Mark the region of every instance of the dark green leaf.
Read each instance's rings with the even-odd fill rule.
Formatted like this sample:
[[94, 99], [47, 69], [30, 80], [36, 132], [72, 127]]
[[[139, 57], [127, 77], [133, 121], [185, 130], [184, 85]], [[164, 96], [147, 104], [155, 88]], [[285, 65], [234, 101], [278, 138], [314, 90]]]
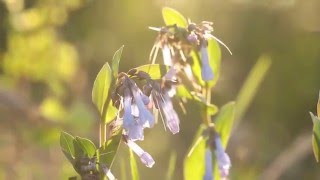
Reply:
[[317, 161], [318, 162], [319, 162], [320, 154], [320, 118], [316, 117], [318, 116], [312, 115], [314, 114], [310, 112], [311, 117], [313, 122], [313, 133], [312, 142], [314, 154]]
[[176, 164], [177, 156], [175, 152], [172, 152], [169, 159], [169, 163], [166, 177], [166, 180], [172, 180], [173, 178], [174, 173], [176, 168]]
[[112, 70], [114, 78], [117, 78], [118, 74], [119, 65], [123, 49], [124, 46], [121, 46], [114, 54], [112, 61]]
[[139, 174], [136, 160], [133, 153], [131, 149], [129, 149], [130, 157], [130, 166], [132, 178], [132, 180], [139, 180]]
[[70, 162], [73, 163], [74, 157], [75, 157], [75, 153], [74, 149], [73, 142], [74, 137], [71, 135], [65, 132], [61, 132], [60, 137], [60, 145], [63, 152]]
[[168, 72], [169, 68], [168, 66], [157, 64], [149, 64], [141, 66], [140, 66], [134, 69], [137, 69], [137, 71], [143, 71], [149, 74], [152, 80], [153, 79], [160, 79]]
[[92, 91], [92, 100], [95, 105], [100, 113], [101, 116], [103, 116], [104, 108], [106, 102], [109, 94], [109, 89], [111, 85], [112, 81], [112, 72], [110, 67], [108, 63], [105, 63], [104, 65], [98, 74], [94, 82], [93, 88]]
[[217, 116], [214, 121], [216, 131], [220, 134], [223, 146], [226, 148], [230, 135], [232, 131], [233, 126], [235, 117], [235, 102], [229, 102], [221, 108]]
[[84, 155], [90, 157], [88, 158], [92, 158], [95, 154], [96, 152], [96, 148], [94, 144], [91, 140], [85, 138], [77, 137], [74, 139], [79, 143], [77, 143], [80, 147], [81, 148]]
[[110, 169], [111, 167], [121, 141], [122, 135], [121, 133], [120, 133], [115, 136], [114, 136], [105, 143], [102, 147], [98, 148], [96, 152], [98, 159], [100, 163], [104, 163]]
[[187, 21], [182, 14], [181, 14], [177, 11], [171, 8], [165, 7], [162, 10], [162, 14], [164, 21], [166, 25], [172, 25], [176, 24], [177, 26], [186, 28], [188, 25]]
[[190, 149], [188, 154], [185, 158], [184, 163], [184, 179], [187, 180], [202, 180], [205, 170], [205, 155], [206, 141], [206, 137], [203, 136], [203, 131], [205, 130], [205, 126], [201, 125], [196, 135], [193, 143]]

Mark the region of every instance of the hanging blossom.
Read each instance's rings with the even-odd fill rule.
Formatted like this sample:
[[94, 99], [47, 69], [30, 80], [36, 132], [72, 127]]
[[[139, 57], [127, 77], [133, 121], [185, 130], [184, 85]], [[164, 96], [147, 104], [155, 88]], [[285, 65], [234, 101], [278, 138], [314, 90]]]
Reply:
[[205, 173], [203, 179], [204, 180], [213, 180], [213, 169], [212, 156], [212, 152], [210, 148], [207, 148], [205, 154]]
[[210, 65], [210, 61], [208, 53], [208, 41], [209, 39], [213, 39], [215, 40], [222, 45], [232, 54], [232, 53], [228, 47], [220, 40], [216, 37], [211, 34], [213, 30], [213, 26], [212, 28], [213, 22], [203, 21], [199, 24], [192, 23], [189, 19], [189, 21], [188, 30], [190, 34], [189, 34], [187, 39], [193, 44], [197, 45], [201, 55], [201, 65], [202, 69], [201, 73], [203, 81], [208, 81], [213, 80], [214, 76], [214, 73]]
[[214, 131], [209, 130], [211, 132], [207, 143], [207, 147], [205, 153], [205, 173], [203, 177], [203, 180], [212, 180], [213, 178], [213, 172], [212, 155], [213, 150], [214, 152], [219, 170], [220, 178], [223, 180], [227, 180], [229, 175], [229, 171], [231, 167], [231, 161], [228, 155], [225, 151], [222, 144], [220, 136]]
[[116, 90], [117, 95], [113, 97], [113, 103], [119, 110], [123, 114], [122, 119], [124, 131], [124, 134], [128, 136], [129, 139], [134, 141], [139, 140], [144, 140], [144, 133], [143, 135], [144, 128], [151, 128], [154, 126], [155, 122], [154, 118], [147, 106], [150, 102], [149, 98], [143, 93], [132, 79], [128, 75], [123, 73], [119, 78]]
[[211, 34], [213, 31], [212, 22], [204, 21], [198, 24], [196, 24], [188, 20], [188, 24], [187, 28], [178, 27], [177, 25], [173, 25], [165, 26], [160, 28], [150, 27], [150, 29], [154, 30], [159, 32], [153, 47], [150, 54], [150, 60], [154, 63], [159, 50], [160, 48], [162, 51], [162, 55], [164, 64], [168, 66], [173, 66], [179, 64], [189, 79], [192, 81], [194, 80], [190, 64], [191, 52], [195, 51], [200, 53], [201, 61], [201, 76], [204, 81], [208, 81], [213, 80], [214, 76], [214, 72], [210, 65], [210, 61], [208, 53], [208, 40], [213, 39], [222, 45], [232, 54], [230, 50], [221, 40]]
[[[166, 74], [162, 80], [152, 80], [149, 74], [143, 71], [138, 71], [133, 69], [126, 73], [121, 73], [118, 77], [115, 90], [113, 93], [112, 98], [113, 105], [119, 110], [119, 114], [118, 121], [122, 121], [124, 140], [128, 147], [139, 156], [142, 162], [148, 167], [152, 167], [155, 162], [154, 161], [150, 154], [142, 150], [142, 148], [133, 141], [144, 140], [144, 128], [153, 128], [155, 121], [153, 114], [151, 112], [152, 108], [158, 109], [163, 118], [167, 128], [174, 134], [178, 133], [180, 131], [179, 124], [179, 118], [173, 107], [171, 98], [175, 93], [171, 93], [172, 96], [169, 95], [176, 82], [176, 72], [173, 68]], [[140, 81], [139, 83], [135, 81]], [[142, 87], [142, 90], [139, 88]]]
[[155, 162], [150, 154], [146, 152], [137, 144], [135, 142], [128, 139], [126, 138], [128, 137], [124, 136], [125, 141], [129, 148], [138, 156], [139, 156], [140, 159], [143, 164], [150, 168], [152, 168], [155, 163]]
[[216, 134], [215, 137], [215, 154], [218, 164], [220, 175], [221, 179], [227, 179], [228, 175], [229, 175], [229, 171], [231, 167], [231, 161], [228, 155], [225, 151], [222, 144], [220, 136]]

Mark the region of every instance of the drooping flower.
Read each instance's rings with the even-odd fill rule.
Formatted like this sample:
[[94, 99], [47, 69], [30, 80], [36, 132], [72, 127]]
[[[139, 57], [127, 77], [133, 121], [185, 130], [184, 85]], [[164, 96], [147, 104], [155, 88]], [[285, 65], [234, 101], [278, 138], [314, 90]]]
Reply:
[[128, 88], [125, 88], [124, 91], [124, 107], [123, 126], [124, 130], [125, 128], [125, 133], [128, 137], [129, 139], [134, 141], [137, 140], [142, 140], [144, 139], [143, 130], [143, 126], [138, 123], [137, 118], [134, 118], [132, 111], [132, 99], [130, 91]]
[[170, 131], [174, 134], [178, 133], [180, 130], [179, 124], [180, 122], [179, 118], [173, 107], [172, 101], [171, 100], [167, 92], [164, 91], [160, 92], [156, 90], [152, 90], [152, 95], [156, 104], [156, 108], [157, 106], [160, 110], [160, 114], [161, 113], [164, 119], [166, 125]]
[[154, 123], [154, 118], [150, 111], [147, 109], [145, 104], [144, 101], [146, 102], [146, 100], [143, 100], [143, 98], [145, 95], [142, 96], [142, 92], [141, 91], [135, 84], [131, 83], [131, 91], [133, 95], [135, 103], [139, 111], [139, 122], [143, 127], [147, 127], [149, 128], [153, 127]]
[[137, 155], [138, 155], [142, 163], [146, 165], [147, 167], [152, 168], [155, 163], [155, 162], [150, 154], [146, 152], [138, 145], [134, 142], [130, 140], [127, 140], [126, 143], [131, 150]]
[[201, 58], [202, 72], [201, 70], [202, 78], [204, 81], [208, 81], [213, 80], [214, 76], [214, 74], [209, 62], [209, 59], [207, 46], [207, 42], [202, 42], [200, 46]]
[[210, 148], [207, 148], [205, 154], [205, 173], [203, 179], [204, 180], [213, 180], [213, 170], [212, 157], [212, 153]]
[[231, 166], [231, 161], [228, 155], [225, 151], [222, 144], [221, 139], [218, 134], [217, 136], [216, 134], [215, 139], [215, 153], [218, 164], [220, 175], [220, 176], [222, 179], [226, 179], [227, 178], [229, 174], [229, 170]]

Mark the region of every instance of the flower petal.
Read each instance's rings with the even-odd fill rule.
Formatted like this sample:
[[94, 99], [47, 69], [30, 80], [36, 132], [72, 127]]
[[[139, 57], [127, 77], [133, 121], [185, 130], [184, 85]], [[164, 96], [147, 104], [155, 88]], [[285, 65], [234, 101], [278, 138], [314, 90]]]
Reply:
[[214, 77], [213, 71], [212, 70], [210, 66], [208, 54], [207, 47], [206, 45], [201, 45], [200, 51], [201, 53], [202, 73], [201, 71], [202, 75], [202, 79], [205, 81], [209, 81], [213, 79]]

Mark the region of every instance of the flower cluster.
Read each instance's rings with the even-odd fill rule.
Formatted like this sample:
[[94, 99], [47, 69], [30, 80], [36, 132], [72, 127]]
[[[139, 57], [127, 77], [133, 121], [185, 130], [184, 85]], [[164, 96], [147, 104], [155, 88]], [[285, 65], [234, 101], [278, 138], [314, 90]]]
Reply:
[[128, 146], [130, 148], [140, 157], [142, 162], [148, 167], [153, 167], [154, 161], [150, 155], [142, 150], [134, 141], [140, 140], [144, 140], [144, 129], [153, 127], [155, 123], [154, 114], [151, 112], [156, 112], [155, 109], [159, 112], [167, 128], [174, 134], [179, 133], [179, 118], [173, 107], [170, 94], [172, 87], [176, 82], [172, 76], [170, 75], [171, 71], [161, 80], [153, 80], [148, 73], [134, 69], [133, 69], [126, 73], [120, 73], [118, 77], [116, 87], [112, 97], [113, 105], [119, 109], [119, 118], [122, 122], [124, 140]]
[[177, 25], [166, 26], [159, 28], [150, 27], [150, 29], [154, 30], [159, 32], [154, 45], [151, 51], [150, 56], [150, 60], [154, 63], [159, 50], [160, 48], [162, 51], [162, 53], [164, 64], [168, 66], [177, 66], [181, 67], [190, 80], [194, 79], [190, 65], [192, 60], [190, 54], [192, 51], [199, 52], [201, 57], [201, 73], [203, 81], [209, 81], [214, 79], [214, 73], [209, 63], [208, 46], [208, 40], [213, 39], [223, 45], [231, 53], [228, 47], [220, 40], [211, 34], [213, 30], [212, 26], [212, 22], [203, 21], [199, 24], [195, 24], [189, 20], [187, 28], [178, 27]]

